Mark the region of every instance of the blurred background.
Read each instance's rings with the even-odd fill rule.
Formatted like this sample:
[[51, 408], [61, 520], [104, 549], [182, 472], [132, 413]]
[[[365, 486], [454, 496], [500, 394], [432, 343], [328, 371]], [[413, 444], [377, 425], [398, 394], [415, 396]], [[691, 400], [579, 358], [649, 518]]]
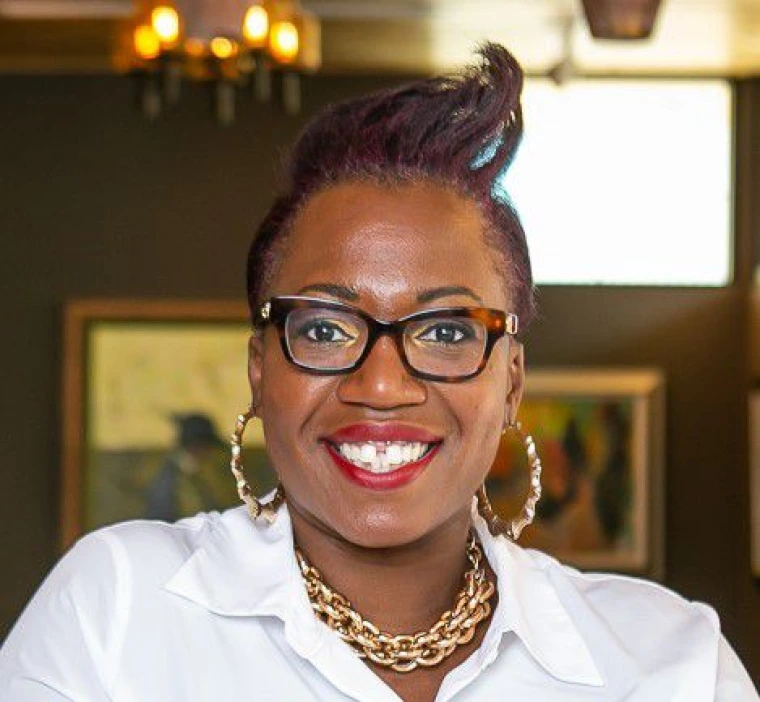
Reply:
[[[0, 257], [4, 332], [0, 350], [4, 401], [0, 408], [0, 535], [4, 580], [0, 602], [0, 638], [61, 552], [62, 493], [71, 486], [62, 478], [61, 457], [69, 440], [62, 429], [65, 305], [74, 299], [243, 300], [245, 256], [252, 231], [275, 195], [280, 158], [308, 118], [330, 102], [465, 64], [483, 39], [502, 42], [515, 53], [529, 75], [524, 95], [526, 134], [522, 151], [503, 184], [524, 219], [540, 291], [541, 315], [526, 337], [528, 364], [540, 368], [654, 368], [664, 378], [661, 568], [656, 577], [683, 595], [715, 606], [725, 631], [757, 683], [760, 678], [760, 452], [760, 401], [760, 0], [324, 0], [304, 1], [184, 0], [163, 3], [122, 0], [0, 0]], [[196, 435], [218, 440], [216, 427], [176, 416], [178, 450]]]

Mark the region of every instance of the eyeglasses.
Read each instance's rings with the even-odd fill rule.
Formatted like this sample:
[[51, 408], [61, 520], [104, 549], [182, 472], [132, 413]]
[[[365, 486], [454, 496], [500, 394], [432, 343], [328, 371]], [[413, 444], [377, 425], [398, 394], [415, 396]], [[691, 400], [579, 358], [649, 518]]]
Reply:
[[265, 302], [259, 310], [255, 325], [260, 327], [272, 322], [277, 327], [284, 356], [293, 364], [312, 373], [327, 375], [349, 373], [360, 367], [381, 335], [392, 336], [404, 366], [410, 374], [423, 379], [450, 382], [464, 381], [477, 375], [485, 368], [495, 343], [505, 334], [516, 335], [518, 327], [518, 315], [497, 310], [475, 307], [448, 307], [420, 311], [390, 322], [376, 319], [357, 307], [324, 299], [298, 296], [277, 296]]

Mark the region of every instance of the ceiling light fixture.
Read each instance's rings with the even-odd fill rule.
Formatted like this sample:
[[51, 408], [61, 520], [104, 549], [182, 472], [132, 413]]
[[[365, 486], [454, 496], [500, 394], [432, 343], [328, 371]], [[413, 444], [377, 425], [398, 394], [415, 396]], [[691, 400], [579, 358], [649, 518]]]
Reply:
[[661, 0], [583, 0], [583, 6], [592, 36], [601, 39], [628, 40], [639, 40], [648, 38], [652, 33]]
[[118, 65], [139, 77], [141, 108], [146, 117], [155, 118], [179, 98], [184, 78], [212, 85], [213, 112], [220, 124], [230, 124], [235, 118], [237, 94], [248, 87], [261, 102], [271, 101], [274, 80], [281, 82], [282, 105], [288, 114], [300, 111], [300, 76], [315, 71], [321, 66], [321, 46], [320, 25], [315, 16], [304, 11], [296, 0], [141, 0], [135, 17], [128, 29], [128, 39], [121, 42], [117, 57]]

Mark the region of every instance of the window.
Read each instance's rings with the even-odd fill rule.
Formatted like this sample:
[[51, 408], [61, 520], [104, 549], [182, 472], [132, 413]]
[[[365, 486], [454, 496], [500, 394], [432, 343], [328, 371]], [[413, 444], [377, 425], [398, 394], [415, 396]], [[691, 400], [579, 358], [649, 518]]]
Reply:
[[543, 79], [527, 83], [523, 99], [526, 128], [523, 144], [504, 183], [526, 229], [537, 283], [548, 284], [720, 286], [731, 282], [732, 118], [731, 90], [725, 81], [607, 80], [580, 81], [560, 88]]

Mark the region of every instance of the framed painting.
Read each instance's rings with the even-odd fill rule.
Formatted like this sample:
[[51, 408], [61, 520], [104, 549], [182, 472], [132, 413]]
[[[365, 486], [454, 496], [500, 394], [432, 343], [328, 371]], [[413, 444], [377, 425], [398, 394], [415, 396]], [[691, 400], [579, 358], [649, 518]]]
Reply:
[[[582, 569], [609, 570], [641, 574], [658, 579], [663, 576], [663, 541], [664, 378], [659, 371], [647, 369], [602, 370], [573, 368], [529, 370], [519, 416], [524, 429], [534, 437], [543, 468], [543, 492], [533, 524], [522, 533], [520, 544], [550, 553], [562, 561]], [[528, 464], [519, 440], [508, 432], [503, 438], [486, 486], [494, 509], [506, 519], [517, 514], [528, 490]]]
[[[238, 413], [246, 408], [251, 398], [247, 378], [247, 343], [250, 332], [245, 303], [217, 301], [80, 300], [66, 304], [64, 323], [61, 542], [64, 549], [84, 532], [117, 521], [141, 517], [172, 520], [204, 510], [222, 509], [239, 503], [233, 479], [228, 470], [229, 448], [227, 439]], [[249, 477], [261, 492], [275, 484], [268, 466], [260, 425], [254, 421], [246, 433], [243, 459]]]
[[749, 436], [750, 450], [749, 454], [750, 462], [751, 517], [751, 567], [754, 578], [760, 578], [760, 389], [756, 389], [749, 394]]

